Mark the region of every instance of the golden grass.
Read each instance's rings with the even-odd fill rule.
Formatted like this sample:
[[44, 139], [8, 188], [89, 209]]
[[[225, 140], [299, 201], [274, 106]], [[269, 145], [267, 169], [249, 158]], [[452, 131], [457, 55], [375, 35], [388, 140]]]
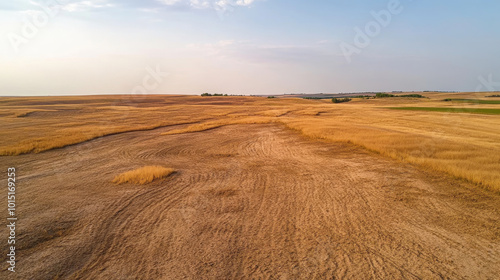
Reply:
[[268, 110], [257, 113], [260, 115], [274, 117], [278, 117], [283, 116], [290, 112], [290, 110], [286, 109], [277, 109], [273, 110]]
[[[191, 124], [185, 127], [175, 128], [162, 135], [199, 132], [227, 125], [244, 124], [278, 123], [309, 137], [335, 142], [348, 142], [398, 160], [416, 164], [473, 182], [487, 189], [500, 191], [500, 116], [418, 111], [403, 111], [386, 109], [390, 107], [423, 107], [486, 108], [499, 109], [500, 105], [492, 104], [466, 104], [441, 101], [446, 98], [482, 98], [493, 93], [427, 93], [428, 99], [415, 99], [393, 98], [356, 100], [342, 104], [332, 104], [330, 100], [309, 100], [286, 98], [269, 99], [254, 97], [215, 97], [205, 98], [190, 96], [143, 96], [139, 97], [119, 96], [0, 98], [0, 120], [4, 128], [0, 131], [0, 155], [14, 155], [33, 152], [40, 152], [85, 141], [109, 134], [146, 129], [175, 124]], [[44, 111], [39, 114], [22, 114], [33, 111]]]
[[155, 126], [150, 127], [146, 126], [144, 127], [130, 128], [108, 127], [86, 127], [79, 129], [68, 129], [68, 131], [60, 131], [62, 135], [55, 135], [51, 138], [43, 137], [35, 137], [22, 140], [15, 145], [11, 145], [0, 148], [0, 156], [11, 155], [17, 155], [29, 153], [38, 153], [49, 150], [63, 147], [84, 142], [97, 138], [122, 132], [146, 130], [155, 128]]
[[145, 166], [134, 170], [123, 173], [115, 177], [112, 182], [118, 184], [128, 183], [141, 184], [141, 185], [149, 183], [155, 180], [163, 178], [168, 176], [174, 172], [175, 170], [171, 168], [167, 168], [160, 166]]
[[[210, 118], [203, 114], [198, 117], [181, 115], [177, 110], [165, 112], [157, 108], [134, 108], [122, 109], [126, 106], [118, 106], [105, 108], [89, 106], [85, 107], [70, 105], [66, 105], [58, 110], [39, 110], [35, 112], [51, 112], [52, 115], [40, 117], [33, 117], [28, 114], [34, 111], [29, 111], [20, 118], [17, 109], [10, 111], [7, 107], [5, 111], [8, 116], [1, 117], [7, 129], [0, 131], [2, 139], [0, 146], [0, 156], [9, 156], [30, 153], [36, 153], [80, 143], [104, 136], [127, 132], [149, 130], [160, 127], [172, 125], [190, 124]], [[180, 115], [173, 116], [176, 113]]]

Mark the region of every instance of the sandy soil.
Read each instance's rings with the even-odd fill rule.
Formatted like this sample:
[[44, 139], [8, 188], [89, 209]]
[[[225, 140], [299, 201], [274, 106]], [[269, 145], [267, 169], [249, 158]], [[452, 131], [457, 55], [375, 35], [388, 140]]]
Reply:
[[[394, 161], [346, 144], [334, 144], [308, 139], [278, 125], [233, 125], [196, 133], [162, 136], [158, 134], [184, 126], [118, 134], [47, 152], [2, 158], [2, 167], [16, 166], [18, 179], [18, 214], [19, 218], [17, 279], [498, 279], [500, 272], [500, 197], [458, 180]], [[133, 184], [115, 185], [110, 182], [119, 173], [147, 165], [161, 165], [174, 168], [178, 171], [166, 179], [142, 186]], [[4, 263], [0, 278], [12, 277]], [[6, 201], [6, 192], [1, 192], [0, 201]], [[0, 240], [6, 240], [6, 231], [1, 231]]]

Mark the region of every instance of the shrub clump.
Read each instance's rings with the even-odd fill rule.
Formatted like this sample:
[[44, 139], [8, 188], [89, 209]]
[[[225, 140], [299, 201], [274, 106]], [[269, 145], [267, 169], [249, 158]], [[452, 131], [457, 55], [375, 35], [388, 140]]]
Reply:
[[376, 93], [376, 98], [383, 98], [394, 97], [396, 96], [392, 94], [382, 93]]
[[201, 96], [228, 96], [228, 94], [220, 94], [216, 93], [212, 94], [208, 93], [202, 93]]
[[146, 166], [141, 168], [126, 172], [119, 175], [114, 178], [112, 182], [117, 184], [130, 183], [141, 184], [141, 185], [149, 183], [157, 179], [160, 179], [166, 177], [174, 172], [175, 170], [171, 168], [167, 168], [160, 166]]
[[384, 93], [376, 93], [376, 98], [381, 98], [398, 97], [415, 98], [425, 98], [425, 96], [418, 94], [412, 94], [400, 95], [396, 95]]
[[332, 98], [332, 102], [335, 103], [341, 103], [348, 102], [352, 100], [351, 98]]
[[425, 96], [418, 94], [409, 94], [405, 95], [400, 95], [395, 97], [402, 97], [417, 98], [425, 98]]

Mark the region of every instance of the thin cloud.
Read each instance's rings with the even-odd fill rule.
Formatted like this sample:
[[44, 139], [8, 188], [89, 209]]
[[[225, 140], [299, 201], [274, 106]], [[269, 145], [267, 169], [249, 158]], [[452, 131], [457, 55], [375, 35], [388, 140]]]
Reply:
[[[68, 12], [79, 12], [92, 10], [106, 8], [110, 8], [118, 5], [107, 0], [90, 0], [76, 1], [60, 0], [38, 1], [28, 0], [30, 1], [20, 1], [15, 4], [7, 5], [6, 6], [0, 5], [0, 10], [20, 11], [21, 13], [29, 15], [41, 11], [40, 8], [56, 8], [63, 11]], [[37, 10], [32, 9], [36, 7]]]
[[94, 9], [107, 8], [114, 7], [115, 5], [104, 0], [88, 0], [84, 1], [80, 1], [63, 4], [61, 4], [61, 10], [63, 10], [69, 12], [75, 12], [86, 11]]
[[335, 60], [337, 56], [327, 50], [320, 45], [310, 44], [312, 45], [281, 45], [255, 44], [248, 41], [222, 40], [214, 43], [196, 44], [188, 44], [187, 49], [194, 51], [207, 56], [222, 58], [230, 58], [242, 61], [259, 64], [276, 63], [283, 63], [287, 64], [291, 63], [312, 62]]
[[206, 10], [211, 9], [220, 12], [229, 11], [239, 7], [248, 7], [260, 0], [141, 0], [80, 0], [48, 0], [44, 1], [28, 0], [18, 0], [20, 1], [0, 3], [0, 10], [13, 10], [22, 11], [31, 9], [34, 6], [38, 7], [50, 5], [51, 6], [56, 6], [61, 10], [68, 12], [81, 12], [99, 9], [115, 7], [119, 6], [132, 8], [144, 12], [148, 12], [155, 13], [159, 12], [163, 9], [169, 9], [173, 8], [180, 9]]
[[223, 10], [235, 7], [249, 6], [257, 0], [197, 0], [157, 0], [157, 2], [166, 6], [189, 7], [196, 9], [208, 9]]

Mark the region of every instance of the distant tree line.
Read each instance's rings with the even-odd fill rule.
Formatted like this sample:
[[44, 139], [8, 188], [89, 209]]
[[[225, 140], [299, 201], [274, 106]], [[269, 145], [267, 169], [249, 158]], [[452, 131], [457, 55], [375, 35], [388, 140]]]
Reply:
[[[202, 93], [201, 96], [244, 96], [246, 95], [242, 95], [228, 94], [230, 95], [226, 94], [214, 93], [213, 94], [209, 93]], [[254, 95], [249, 95], [252, 96], [256, 96]]]
[[376, 93], [376, 98], [381, 98], [398, 97], [416, 98], [425, 98], [425, 96], [418, 94], [414, 94], [400, 95], [396, 95], [385, 93]]
[[212, 94], [208, 93], [202, 93], [201, 96], [228, 96], [228, 94], [220, 94], [216, 93]]
[[393, 97], [396, 95], [385, 93], [376, 93], [376, 98], [384, 98]]
[[328, 99], [328, 97], [303, 97], [303, 99], [311, 99], [315, 100]]
[[341, 103], [348, 102], [352, 100], [351, 98], [332, 98], [332, 102], [335, 103]]
[[367, 98], [365, 99], [375, 98], [375, 97], [368, 95], [358, 95], [354, 96], [350, 96], [350, 98], [359, 98], [363, 99]]

